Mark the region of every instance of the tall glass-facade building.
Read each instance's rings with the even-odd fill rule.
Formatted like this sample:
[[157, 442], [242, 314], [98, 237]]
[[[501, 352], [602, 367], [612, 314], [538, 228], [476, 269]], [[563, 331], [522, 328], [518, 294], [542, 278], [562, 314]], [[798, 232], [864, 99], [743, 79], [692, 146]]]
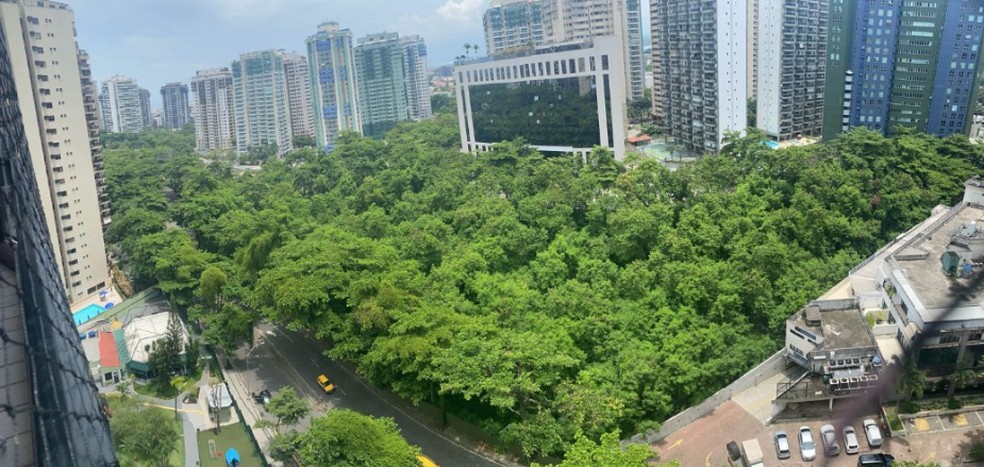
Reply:
[[236, 127], [236, 151], [245, 152], [251, 147], [273, 144], [277, 146], [277, 153], [280, 157], [292, 150], [292, 138], [286, 82], [282, 51], [268, 50], [242, 54], [239, 60], [233, 61], [231, 66], [233, 85], [234, 110]]
[[403, 53], [400, 39], [397, 33], [378, 33], [359, 38], [354, 51], [358, 94], [364, 136], [379, 138], [387, 131], [395, 127], [397, 123], [409, 120], [407, 86], [404, 72]]
[[824, 139], [831, 139], [841, 132], [860, 126], [888, 134], [896, 126], [915, 128], [941, 137], [969, 131], [977, 95], [982, 29], [984, 25], [984, 0], [961, 0], [926, 2], [903, 0], [830, 0], [830, 15], [825, 92]]
[[341, 29], [337, 22], [325, 22], [320, 25], [317, 33], [308, 37], [306, 41], [310, 84], [314, 115], [314, 131], [317, 144], [329, 151], [333, 149], [339, 135], [345, 131], [362, 132], [362, 127], [355, 73], [355, 62], [352, 32], [347, 29]]

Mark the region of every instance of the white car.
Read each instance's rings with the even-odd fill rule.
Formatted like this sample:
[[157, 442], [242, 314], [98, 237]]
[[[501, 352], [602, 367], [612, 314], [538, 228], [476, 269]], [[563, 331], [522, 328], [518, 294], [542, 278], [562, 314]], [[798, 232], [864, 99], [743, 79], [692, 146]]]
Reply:
[[787, 459], [791, 457], [791, 449], [788, 436], [786, 432], [782, 431], [777, 431], [774, 436], [777, 454], [778, 459]]
[[859, 445], [857, 436], [855, 430], [852, 426], [848, 425], [843, 428], [844, 443], [845, 453], [848, 454], [857, 454], [859, 451]]
[[865, 419], [863, 422], [863, 427], [870, 446], [873, 447], [878, 447], [882, 445], [882, 437], [880, 431], [876, 422], [872, 419]]
[[807, 426], [802, 426], [799, 430], [799, 437], [801, 456], [804, 461], [812, 461], [816, 459], [816, 447], [810, 428]]

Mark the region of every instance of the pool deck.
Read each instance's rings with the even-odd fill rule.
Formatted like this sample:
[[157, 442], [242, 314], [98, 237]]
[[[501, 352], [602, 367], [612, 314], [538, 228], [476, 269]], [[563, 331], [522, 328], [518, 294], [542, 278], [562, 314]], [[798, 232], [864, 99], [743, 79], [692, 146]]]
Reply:
[[111, 302], [118, 306], [122, 301], [122, 298], [116, 290], [111, 286], [108, 287], [103, 289], [100, 289], [108, 292], [107, 296], [105, 300], [101, 300], [98, 292], [94, 295], [84, 300], [71, 304], [70, 310], [73, 314], [92, 304], [98, 305], [104, 307], [107, 302]]

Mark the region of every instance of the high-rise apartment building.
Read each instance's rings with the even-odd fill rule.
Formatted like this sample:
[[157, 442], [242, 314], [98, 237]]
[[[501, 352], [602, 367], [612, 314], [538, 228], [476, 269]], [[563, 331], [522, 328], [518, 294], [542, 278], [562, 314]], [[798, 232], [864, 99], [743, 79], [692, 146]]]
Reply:
[[822, 134], [827, 33], [828, 0], [797, 0], [782, 2], [759, 1], [758, 62], [756, 127], [764, 131], [772, 141], [784, 141], [802, 137], [818, 137]]
[[725, 131], [743, 131], [747, 124], [746, 64], [747, 42], [746, 3], [727, 0], [703, 0], [696, 6], [692, 0], [651, 0], [651, 7], [653, 62], [653, 96], [655, 113], [662, 118], [662, 124], [667, 130], [667, 134], [689, 151], [699, 153], [719, 151]]
[[102, 82], [102, 89], [98, 98], [101, 111], [103, 130], [109, 132], [139, 132], [146, 126], [143, 111], [144, 107], [142, 103], [141, 89], [133, 79], [125, 76], [115, 75]]
[[191, 80], [191, 105], [196, 137], [196, 150], [201, 153], [234, 149], [233, 144], [235, 129], [233, 87], [232, 72], [227, 68], [214, 68], [197, 71], [195, 76]]
[[541, 14], [543, 22], [544, 43], [555, 43], [576, 42], [595, 37], [614, 36], [620, 39], [623, 43], [627, 81], [626, 93], [629, 99], [643, 98], [645, 83], [645, 68], [642, 43], [641, 8], [641, 0], [541, 0]]
[[395, 127], [397, 123], [409, 120], [409, 113], [407, 105], [407, 87], [404, 75], [403, 54], [400, 39], [397, 33], [376, 33], [358, 39], [354, 52], [356, 69], [356, 77], [363, 133], [367, 137], [381, 138], [385, 132]]
[[66, 4], [36, 0], [32, 1], [0, 1], [0, 20], [10, 56], [12, 75], [41, 203], [40, 208], [43, 213], [54, 256], [69, 302], [77, 302], [92, 296], [110, 283], [102, 228], [103, 222], [97, 178], [101, 160], [94, 159], [90, 128], [92, 105], [86, 105], [79, 51], [75, 40], [74, 13]]
[[89, 143], [95, 180], [99, 203], [99, 208], [104, 230], [111, 223], [109, 197], [106, 186], [106, 178], [104, 172], [104, 162], [101, 150], [102, 149], [99, 134], [101, 128], [98, 101], [98, 92], [92, 76], [88, 52], [79, 49], [78, 56], [79, 69], [82, 87], [83, 105], [89, 139]]
[[311, 89], [307, 58], [297, 53], [284, 53], [284, 65], [292, 132], [293, 136], [313, 136], [314, 132], [313, 127], [313, 110], [311, 96]]
[[825, 93], [824, 138], [829, 139], [858, 125], [887, 134], [896, 126], [909, 127], [943, 137], [969, 131], [978, 91], [984, 0], [960, 0], [929, 2], [890, 0], [830, 0], [830, 16]]
[[542, 45], [544, 39], [540, 0], [493, 0], [483, 16], [487, 55], [493, 56], [506, 51]]
[[271, 144], [276, 145], [278, 156], [282, 156], [292, 150], [291, 124], [283, 59], [283, 52], [275, 50], [267, 50], [242, 54], [239, 59], [232, 62], [233, 94], [236, 131], [236, 148], [238, 152], [246, 152], [249, 148]]
[[189, 96], [188, 86], [182, 83], [176, 82], [164, 84], [160, 91], [162, 97], [163, 109], [163, 126], [173, 129], [180, 129], [189, 123], [190, 119]]
[[401, 43], [403, 54], [403, 69], [405, 80], [408, 105], [409, 119], [413, 121], [418, 121], [432, 117], [430, 84], [428, 80], [427, 59], [427, 49], [422, 37], [415, 35], [401, 37]]
[[153, 127], [152, 110], [150, 100], [150, 91], [144, 88], [140, 88], [139, 91], [141, 115], [144, 129]]
[[749, 99], [757, 99], [757, 78], [758, 56], [759, 19], [759, 0], [747, 0], [747, 28], [747, 46], [746, 55], [748, 62], [746, 71], [747, 75], [746, 81], [747, 89], [746, 93]]
[[314, 126], [316, 140], [319, 146], [331, 152], [340, 133], [346, 131], [362, 132], [362, 126], [355, 72], [355, 62], [352, 32], [347, 29], [341, 29], [337, 22], [326, 22], [319, 25], [318, 32], [306, 39], [312, 100], [314, 108]]

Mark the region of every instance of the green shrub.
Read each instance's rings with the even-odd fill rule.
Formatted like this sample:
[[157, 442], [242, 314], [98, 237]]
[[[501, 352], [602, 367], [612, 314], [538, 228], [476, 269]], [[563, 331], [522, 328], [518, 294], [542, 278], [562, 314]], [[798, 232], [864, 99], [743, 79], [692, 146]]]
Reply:
[[919, 404], [913, 401], [909, 401], [900, 405], [899, 413], [907, 413], [905, 414], [917, 413], [920, 409]]
[[891, 430], [896, 431], [903, 431], [904, 427], [903, 423], [897, 413], [895, 408], [887, 408], [886, 413]]
[[969, 453], [969, 460], [975, 462], [979, 462], [984, 461], [984, 441], [978, 440], [972, 443], [971, 449]]
[[963, 406], [962, 402], [955, 398], [950, 397], [947, 402], [947, 408], [950, 410], [954, 410], [959, 409]]

